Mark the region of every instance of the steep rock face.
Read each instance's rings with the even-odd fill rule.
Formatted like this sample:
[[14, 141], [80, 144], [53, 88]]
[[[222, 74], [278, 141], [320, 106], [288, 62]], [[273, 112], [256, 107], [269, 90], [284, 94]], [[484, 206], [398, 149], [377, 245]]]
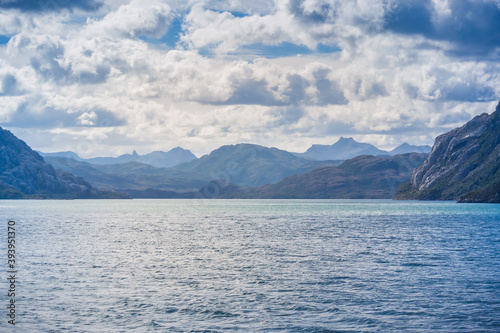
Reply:
[[13, 198], [28, 197], [51, 198], [101, 198], [101, 193], [90, 185], [84, 180], [64, 171], [57, 171], [51, 166], [45, 163], [44, 159], [37, 153], [32, 150], [26, 143], [16, 137], [9, 131], [0, 128], [0, 198]]
[[412, 174], [411, 183], [403, 184], [396, 194], [396, 199], [450, 200], [458, 200], [463, 196], [467, 196], [471, 193], [491, 193], [486, 197], [475, 201], [493, 202], [495, 197], [494, 188], [498, 188], [500, 180], [500, 102], [494, 113], [490, 115], [485, 113], [476, 117], [461, 127], [437, 137], [435, 143], [429, 156], [422, 166], [416, 168]]

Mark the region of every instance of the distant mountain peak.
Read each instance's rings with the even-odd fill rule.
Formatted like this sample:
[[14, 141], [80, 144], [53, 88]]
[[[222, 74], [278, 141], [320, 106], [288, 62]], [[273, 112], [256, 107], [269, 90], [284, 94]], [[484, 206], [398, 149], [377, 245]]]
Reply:
[[402, 144], [391, 151], [382, 150], [369, 143], [358, 142], [353, 137], [340, 137], [337, 142], [331, 145], [326, 145], [314, 144], [304, 153], [295, 153], [296, 156], [322, 161], [329, 160], [345, 160], [357, 157], [362, 155], [385, 156], [390, 155], [392, 156], [400, 154], [415, 153], [424, 153], [428, 154], [431, 150], [431, 146], [414, 146], [407, 143]]
[[71, 151], [67, 151], [50, 153], [46, 153], [38, 151], [36, 152], [45, 158], [46, 157], [59, 157], [70, 158], [78, 161], [82, 161], [85, 159], [83, 159], [77, 154]]
[[135, 149], [132, 154], [133, 157], [139, 157], [139, 156], [136, 151]]
[[362, 155], [388, 155], [388, 152], [379, 149], [368, 143], [361, 143], [356, 141], [351, 137], [340, 137], [338, 141], [331, 145], [312, 145], [304, 154], [295, 154], [298, 156], [320, 161], [329, 160], [345, 160]]
[[419, 146], [411, 145], [405, 142], [400, 145], [389, 152], [389, 154], [394, 156], [394, 155], [411, 153], [413, 152], [430, 154], [432, 148], [431, 147], [427, 145], [423, 145]]

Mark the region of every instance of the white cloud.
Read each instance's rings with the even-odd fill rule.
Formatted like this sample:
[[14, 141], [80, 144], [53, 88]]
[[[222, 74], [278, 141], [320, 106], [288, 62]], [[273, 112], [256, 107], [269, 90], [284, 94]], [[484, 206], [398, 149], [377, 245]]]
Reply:
[[345, 49], [355, 48], [357, 39], [363, 39], [367, 36], [381, 29], [384, 15], [384, 3], [364, 0], [355, 2], [314, 0], [300, 1], [276, 1], [276, 8], [267, 12], [254, 14], [250, 16], [236, 17], [229, 12], [219, 12], [210, 10], [202, 3], [192, 7], [186, 18], [185, 25], [187, 33], [180, 39], [188, 46], [196, 49], [207, 47], [220, 54], [234, 51], [241, 46], [261, 43], [271, 45], [276, 45], [287, 42], [306, 46], [314, 50], [320, 43], [328, 45], [338, 45]]
[[101, 36], [105, 38], [121, 38], [145, 36], [150, 37], [161, 37], [167, 30], [169, 26], [171, 9], [167, 4], [159, 0], [134, 0], [129, 4], [120, 6], [117, 11], [110, 13], [100, 20], [87, 19], [87, 24], [86, 28], [88, 35]]
[[[262, 16], [255, 14], [251, 16], [241, 17], [236, 17], [227, 11], [221, 13], [205, 9], [201, 6], [194, 6], [186, 17], [185, 24], [187, 33], [181, 37], [181, 41], [189, 47], [194, 49], [198, 49], [206, 47], [215, 48], [215, 51], [222, 54], [234, 51], [241, 45], [247, 45], [257, 43], [262, 43], [276, 45], [284, 41], [288, 41], [292, 39], [288, 31], [290, 24], [293, 24], [290, 16], [283, 13]], [[300, 38], [295, 38], [298, 43], [306, 42], [305, 38]]]
[[[180, 145], [202, 154], [220, 145], [245, 141], [264, 144], [297, 151], [304, 150], [312, 143], [331, 143], [341, 135], [372, 139], [386, 146], [393, 145], [406, 138], [415, 144], [432, 143], [432, 136], [464, 121], [481, 111], [492, 111], [492, 106], [500, 95], [499, 62], [482, 59], [454, 57], [448, 53], [449, 42], [425, 39], [422, 35], [402, 35], [383, 30], [386, 2], [362, 0], [354, 2], [313, 0], [301, 1], [277, 1], [269, 8], [269, 2], [187, 2], [150, 0], [110, 6], [113, 10], [100, 18], [89, 19], [81, 24], [73, 22], [69, 13], [21, 17], [9, 33], [16, 34], [3, 49], [0, 65], [0, 121], [7, 126], [22, 127], [22, 117], [26, 117], [26, 128], [38, 121], [46, 136], [50, 133], [76, 146], [86, 141], [86, 154], [105, 154], [113, 146], [120, 152], [130, 152], [134, 146], [155, 149], [166, 149]], [[271, 59], [260, 57], [239, 60], [233, 53], [250, 44], [279, 44], [284, 42], [306, 45], [312, 49], [321, 43], [342, 46], [342, 53]], [[173, 17], [186, 12], [182, 40], [186, 48], [153, 47], [137, 37], [161, 37], [167, 30]], [[439, 15], [446, 15], [449, 2], [434, 0]], [[5, 12], [6, 22], [15, 22], [14, 14]], [[241, 17], [220, 10], [224, 9], [250, 15]], [[205, 48], [216, 51], [214, 56], [203, 56]], [[0, 24], [0, 29], [7, 31], [7, 25]], [[35, 147], [41, 141], [33, 140]]]

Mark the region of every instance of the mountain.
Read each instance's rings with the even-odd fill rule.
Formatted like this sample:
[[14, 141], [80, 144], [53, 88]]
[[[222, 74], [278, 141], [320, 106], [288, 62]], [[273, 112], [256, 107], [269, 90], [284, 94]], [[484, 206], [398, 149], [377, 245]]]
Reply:
[[198, 158], [190, 151], [180, 147], [176, 147], [167, 152], [159, 151], [155, 151], [151, 153], [141, 156], [136, 162], [148, 164], [155, 167], [162, 168], [167, 168], [175, 166], [184, 163], [190, 162]]
[[137, 162], [147, 164], [159, 168], [168, 168], [197, 159], [197, 157], [190, 151], [180, 147], [176, 147], [167, 152], [159, 151], [155, 151], [145, 155], [140, 155], [134, 150], [132, 154], [126, 154], [116, 157], [98, 157], [87, 159], [82, 158], [75, 153], [69, 151], [65, 152], [47, 153], [39, 153], [45, 157], [57, 157], [70, 158], [77, 161], [82, 161], [93, 164], [105, 165], [108, 164], [118, 164], [130, 162]]
[[116, 164], [125, 163], [133, 161], [137, 161], [140, 157], [135, 150], [134, 150], [132, 154], [124, 154], [117, 157], [98, 157], [86, 159], [84, 161], [88, 163], [95, 164], [103, 165], [108, 164]]
[[71, 151], [58, 152], [50, 153], [46, 153], [38, 151], [37, 152], [38, 154], [45, 158], [46, 157], [59, 157], [70, 158], [79, 161], [85, 161], [79, 155]]
[[491, 115], [484, 113], [474, 118], [463, 126], [455, 129], [436, 138], [432, 151], [422, 166], [415, 169], [412, 174], [411, 181], [404, 184], [399, 188], [395, 198], [400, 199], [443, 200], [457, 200], [465, 202], [500, 202], [500, 102]]
[[363, 155], [384, 156], [388, 155], [392, 156], [401, 154], [414, 153], [422, 153], [429, 154], [431, 150], [431, 147], [426, 145], [420, 146], [411, 145], [404, 143], [390, 151], [381, 150], [370, 144], [357, 142], [352, 138], [345, 138], [341, 137], [337, 142], [332, 145], [313, 145], [304, 153], [295, 153], [296, 156], [307, 158], [309, 159], [322, 161], [325, 160], [346, 160]]
[[418, 146], [412, 145], [407, 144], [409, 143], [404, 143], [399, 146], [388, 152], [391, 156], [416, 152], [417, 153], [422, 153], [429, 154], [431, 151], [432, 147], [425, 145]]
[[410, 153], [412, 154], [399, 155], [391, 157], [380, 157], [363, 155], [346, 161], [338, 166], [326, 166], [320, 167], [301, 175], [290, 176], [275, 184], [271, 184], [256, 188], [239, 188], [233, 185], [220, 189], [219, 198], [283, 198], [308, 199], [373, 198], [392, 198], [400, 184], [410, 179], [412, 171], [415, 167], [422, 164], [426, 158], [427, 154]]
[[38, 153], [34, 151], [23, 141], [14, 136], [11, 132], [0, 128], [0, 198], [58, 198], [62, 199], [85, 198], [103, 198], [104, 196], [102, 192], [92, 186], [83, 179], [61, 170], [56, 171], [51, 165], [47, 164], [44, 160]]
[[199, 179], [202, 175], [206, 178], [211, 180], [218, 179], [234, 184], [245, 187], [254, 186], [259, 186], [277, 182], [288, 176], [295, 174], [301, 174], [323, 165], [339, 164], [339, 161], [313, 161], [293, 155], [295, 154], [275, 148], [269, 148], [257, 145], [250, 144], [224, 145], [223, 146], [200, 158], [189, 163], [173, 168], [177, 170], [198, 175]]
[[225, 184], [230, 183], [245, 187], [250, 186], [259, 186], [271, 183], [275, 183], [290, 175], [303, 173], [311, 170], [319, 166], [336, 164], [340, 163], [333, 161], [313, 161], [301, 158], [282, 150], [247, 144], [223, 146], [200, 158], [171, 168], [157, 168], [142, 163], [134, 162], [100, 165], [58, 157], [47, 157], [46, 160], [56, 168], [67, 171], [84, 178], [94, 186], [105, 189], [124, 192], [134, 197], [185, 197], [188, 192], [191, 197], [201, 188], [213, 181], [221, 182]]
[[179, 147], [176, 147], [167, 152], [157, 151], [144, 155], [138, 155], [136, 151], [131, 154], [125, 154], [118, 157], [98, 157], [85, 160], [87, 162], [93, 164], [115, 164], [131, 162], [137, 162], [151, 165], [152, 166], [160, 168], [165, 168], [172, 167], [179, 164], [189, 162], [198, 158], [190, 151]]
[[345, 138], [341, 137], [337, 142], [331, 145], [313, 145], [304, 153], [298, 153], [295, 155], [302, 157], [320, 161], [329, 160], [347, 160], [362, 155], [388, 155], [388, 152], [381, 150], [370, 144], [366, 143], [360, 143], [351, 138]]

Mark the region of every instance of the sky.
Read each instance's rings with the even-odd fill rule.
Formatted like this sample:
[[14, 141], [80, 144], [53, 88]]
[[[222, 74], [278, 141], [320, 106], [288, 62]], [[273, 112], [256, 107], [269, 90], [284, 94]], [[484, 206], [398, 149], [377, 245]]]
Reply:
[[0, 0], [0, 126], [11, 131], [34, 149], [49, 152], [72, 150], [83, 157], [115, 156], [135, 150], [140, 154], [182, 146], [200, 156], [224, 145], [245, 142], [302, 153], [313, 144], [334, 144], [342, 135], [389, 150], [402, 143], [432, 145], [436, 136], [463, 124], [478, 114], [492, 112], [500, 99], [500, 0], [218, 0]]

